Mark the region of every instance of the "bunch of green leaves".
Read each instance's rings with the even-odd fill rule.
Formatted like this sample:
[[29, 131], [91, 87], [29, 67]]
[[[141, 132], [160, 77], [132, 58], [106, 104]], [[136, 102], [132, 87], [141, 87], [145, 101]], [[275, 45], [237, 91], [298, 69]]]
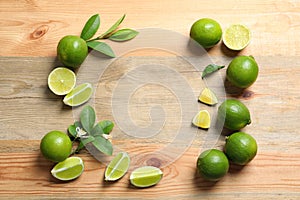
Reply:
[[113, 147], [110, 141], [107, 136], [109, 135], [112, 130], [114, 126], [113, 122], [112, 122], [108, 120], [101, 121], [95, 124], [96, 117], [94, 109], [90, 106], [89, 105], [84, 107], [80, 114], [80, 121], [77, 121], [73, 124], [68, 127], [68, 131], [71, 136], [73, 139], [73, 141], [78, 141], [78, 145], [74, 153], [77, 153], [82, 149], [88, 144], [90, 143], [101, 152], [107, 155], [112, 155], [113, 151]]
[[89, 47], [106, 55], [110, 57], [115, 57], [115, 54], [112, 49], [107, 43], [98, 40], [110, 39], [109, 40], [121, 42], [130, 40], [134, 38], [138, 33], [138, 32], [129, 28], [117, 30], [118, 26], [122, 23], [126, 15], [125, 14], [110, 27], [107, 31], [102, 34], [101, 33], [98, 37], [92, 38], [96, 33], [98, 30], [100, 26], [100, 18], [99, 14], [96, 14], [89, 18], [89, 19], [86, 23], [81, 33], [80, 37], [86, 41], [88, 46]]

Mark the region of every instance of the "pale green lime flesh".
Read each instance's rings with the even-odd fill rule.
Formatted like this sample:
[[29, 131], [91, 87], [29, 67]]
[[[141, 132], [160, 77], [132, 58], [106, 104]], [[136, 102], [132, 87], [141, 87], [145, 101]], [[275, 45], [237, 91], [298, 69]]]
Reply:
[[130, 176], [130, 180], [131, 184], [137, 187], [149, 187], [155, 185], [161, 180], [163, 176], [163, 172], [158, 168], [151, 166], [145, 166], [134, 170], [131, 174]]
[[117, 154], [109, 164], [106, 169], [105, 174], [105, 180], [110, 181], [114, 181], [119, 179], [125, 175], [129, 167], [130, 162], [130, 158], [126, 152], [121, 152]]
[[83, 104], [89, 100], [93, 92], [93, 89], [91, 84], [89, 83], [85, 83], [76, 87], [69, 93], [64, 97], [63, 101], [66, 105], [73, 106], [78, 106], [82, 104]]
[[60, 180], [69, 181], [67, 180], [72, 180], [80, 176], [82, 173], [84, 169], [84, 165], [82, 159], [78, 157], [70, 157], [65, 160], [61, 162], [57, 163], [51, 171], [51, 174], [56, 178]]

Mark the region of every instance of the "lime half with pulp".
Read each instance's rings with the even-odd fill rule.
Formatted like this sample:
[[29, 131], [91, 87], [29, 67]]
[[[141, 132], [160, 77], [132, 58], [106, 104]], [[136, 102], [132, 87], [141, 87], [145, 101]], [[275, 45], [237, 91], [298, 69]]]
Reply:
[[241, 50], [245, 48], [249, 43], [251, 39], [251, 33], [249, 29], [244, 25], [238, 24], [233, 24], [227, 28], [223, 34], [223, 41], [226, 47], [227, 47], [232, 50]]
[[51, 71], [48, 77], [48, 86], [49, 88], [54, 94], [59, 95], [65, 95], [69, 93], [75, 86], [76, 82], [76, 77], [75, 73], [71, 70], [67, 68], [63, 67], [58, 67]]
[[163, 175], [163, 173], [159, 168], [151, 166], [145, 166], [136, 169], [131, 173], [130, 177], [130, 181], [132, 185], [143, 188], [148, 187], [155, 185], [162, 179]]
[[114, 181], [119, 179], [125, 175], [129, 167], [130, 162], [130, 158], [128, 154], [125, 152], [121, 152], [117, 154], [109, 164], [106, 169], [105, 174], [105, 180], [108, 181]]
[[84, 165], [82, 159], [79, 157], [70, 157], [65, 160], [61, 162], [57, 163], [51, 171], [51, 174], [57, 179], [65, 181], [72, 180], [80, 176], [84, 170]]

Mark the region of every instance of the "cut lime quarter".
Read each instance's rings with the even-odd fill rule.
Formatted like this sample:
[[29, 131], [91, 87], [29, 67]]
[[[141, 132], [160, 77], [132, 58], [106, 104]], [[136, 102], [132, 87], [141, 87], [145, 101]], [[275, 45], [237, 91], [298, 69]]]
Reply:
[[198, 100], [203, 103], [209, 105], [214, 105], [218, 103], [218, 100], [216, 96], [213, 91], [208, 88], [204, 88], [199, 96]]
[[151, 166], [146, 166], [135, 169], [130, 176], [130, 180], [131, 184], [137, 187], [143, 188], [148, 187], [155, 185], [161, 180], [163, 176], [163, 172], [158, 168]]
[[113, 158], [107, 167], [105, 173], [105, 180], [108, 181], [115, 181], [119, 179], [125, 175], [129, 167], [130, 163], [130, 159], [129, 155], [125, 152], [120, 152]]
[[51, 171], [51, 174], [56, 178], [60, 180], [67, 181], [75, 179], [81, 175], [84, 170], [84, 165], [82, 159], [79, 157], [70, 157], [65, 160], [61, 162], [57, 163]]
[[211, 121], [209, 112], [206, 110], [201, 110], [194, 116], [196, 117], [194, 117], [192, 122], [194, 126], [196, 126], [200, 128], [206, 129], [210, 128], [210, 125]]
[[93, 92], [93, 88], [91, 84], [89, 83], [84, 83], [76, 87], [69, 93], [65, 96], [63, 100], [64, 104], [71, 106], [78, 106], [83, 104], [87, 102], [90, 98]]
[[227, 47], [232, 50], [241, 50], [245, 48], [249, 43], [251, 39], [251, 33], [249, 29], [244, 25], [238, 24], [233, 24], [226, 29], [223, 35], [223, 41], [226, 47]]
[[58, 67], [51, 71], [48, 77], [48, 86], [49, 88], [54, 94], [59, 95], [65, 95], [69, 93], [75, 86], [76, 82], [76, 77], [75, 73], [71, 70], [67, 68], [63, 67]]

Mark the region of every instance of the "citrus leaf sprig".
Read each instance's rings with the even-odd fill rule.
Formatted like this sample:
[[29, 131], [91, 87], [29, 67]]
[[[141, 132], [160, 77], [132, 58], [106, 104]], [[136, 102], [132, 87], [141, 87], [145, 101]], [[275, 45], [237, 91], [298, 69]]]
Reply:
[[95, 121], [96, 117], [94, 109], [90, 106], [85, 106], [87, 107], [84, 107], [80, 114], [80, 122], [78, 121], [68, 127], [68, 131], [70, 135], [74, 138], [73, 141], [78, 140], [79, 142], [78, 146], [74, 153], [77, 153], [82, 149], [89, 143], [90, 143], [101, 152], [107, 155], [112, 155], [113, 151], [113, 147], [109, 139], [109, 134], [112, 130], [114, 126], [113, 122], [106, 120], [98, 122], [95, 126]]
[[108, 39], [113, 41], [122, 42], [130, 40], [137, 36], [138, 32], [134, 30], [128, 28], [117, 30], [119, 26], [123, 21], [124, 20], [126, 15], [125, 14], [119, 19], [105, 32], [99, 36], [92, 39], [92, 38], [96, 33], [98, 30], [100, 26], [100, 18], [99, 14], [94, 14], [96, 15], [91, 16], [86, 23], [81, 33], [80, 37], [85, 40], [88, 46], [89, 47], [101, 53], [110, 57], [115, 57], [115, 54], [111, 47], [107, 44], [97, 40], [101, 40]]
[[211, 74], [225, 67], [224, 65], [220, 66], [215, 64], [209, 64], [209, 65], [205, 67], [204, 71], [202, 73], [202, 79], [210, 74]]

